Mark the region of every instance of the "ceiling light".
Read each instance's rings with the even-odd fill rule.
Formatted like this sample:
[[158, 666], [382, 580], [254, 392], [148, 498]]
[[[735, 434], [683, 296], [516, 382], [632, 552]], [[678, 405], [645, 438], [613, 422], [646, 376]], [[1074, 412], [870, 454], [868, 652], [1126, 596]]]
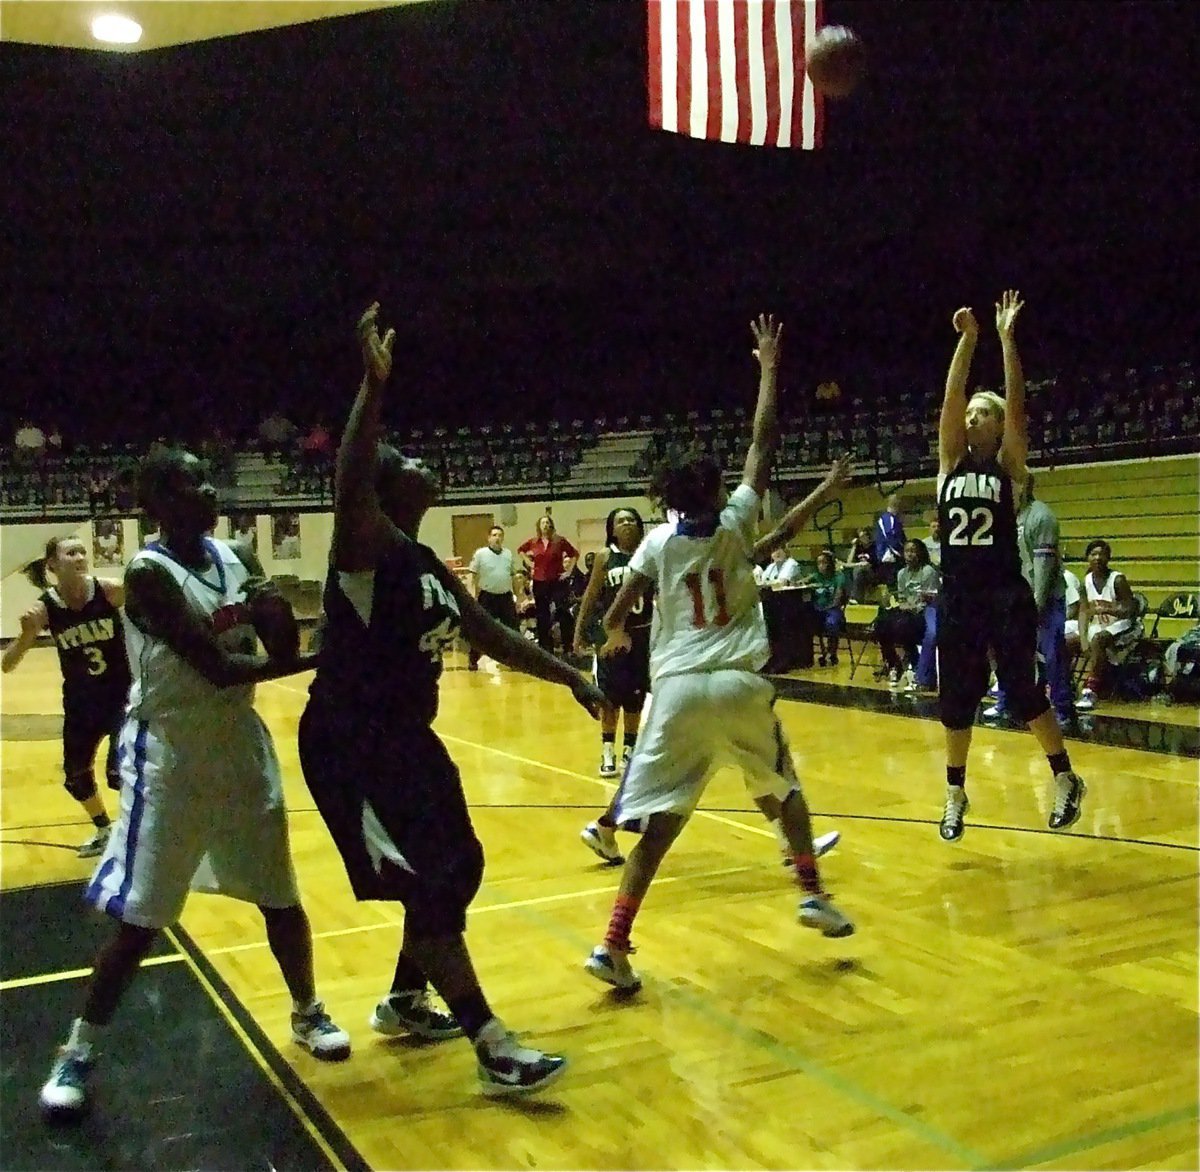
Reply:
[[133, 44], [141, 40], [142, 26], [132, 19], [122, 15], [110, 13], [94, 18], [91, 25], [92, 34], [99, 41], [118, 44]]

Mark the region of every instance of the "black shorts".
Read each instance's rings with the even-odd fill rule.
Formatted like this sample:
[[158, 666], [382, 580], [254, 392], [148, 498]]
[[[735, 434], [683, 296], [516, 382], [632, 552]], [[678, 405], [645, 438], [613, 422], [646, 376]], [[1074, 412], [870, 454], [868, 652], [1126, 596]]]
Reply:
[[385, 727], [361, 713], [338, 714], [311, 701], [301, 718], [299, 730], [300, 759], [306, 783], [340, 853], [356, 899], [400, 901], [406, 909], [406, 928], [421, 936], [451, 936], [465, 931], [466, 910], [479, 888], [483, 872], [483, 850], [472, 825], [458, 771], [439, 738], [428, 726]]
[[75, 778], [90, 777], [94, 769], [96, 753], [101, 739], [108, 738], [105, 770], [109, 788], [120, 790], [120, 778], [117, 760], [117, 751], [124, 714], [126, 696], [122, 695], [90, 697], [85, 700], [74, 697], [64, 697], [63, 750], [63, 768], [65, 779], [71, 784]]
[[1018, 582], [959, 595], [943, 591], [938, 614], [938, 660], [939, 694], [942, 723], [949, 729], [964, 729], [973, 725], [976, 708], [987, 691], [989, 672], [989, 649], [994, 657], [997, 679], [1005, 694], [1007, 706], [1015, 718], [1028, 723], [1050, 707], [1042, 689], [1037, 686], [1036, 654], [1038, 618], [1031, 587], [1022, 579]]
[[649, 670], [650, 646], [649, 628], [638, 628], [631, 632], [632, 644], [630, 651], [603, 658], [597, 656], [595, 672], [596, 685], [613, 706], [628, 711], [640, 711], [650, 689]]

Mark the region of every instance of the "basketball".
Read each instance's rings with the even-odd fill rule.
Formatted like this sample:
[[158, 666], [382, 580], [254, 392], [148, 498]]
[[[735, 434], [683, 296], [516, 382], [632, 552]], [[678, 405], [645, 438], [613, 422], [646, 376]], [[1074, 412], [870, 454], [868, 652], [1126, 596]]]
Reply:
[[866, 61], [863, 43], [853, 31], [843, 26], [827, 26], [820, 30], [806, 53], [806, 70], [815, 90], [824, 97], [839, 98], [847, 96], [857, 87], [865, 72]]

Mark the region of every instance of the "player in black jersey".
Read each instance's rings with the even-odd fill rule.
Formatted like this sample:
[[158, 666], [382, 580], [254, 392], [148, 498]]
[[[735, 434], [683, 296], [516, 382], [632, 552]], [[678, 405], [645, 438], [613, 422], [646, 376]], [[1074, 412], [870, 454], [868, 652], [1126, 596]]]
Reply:
[[1078, 820], [1085, 784], [1072, 770], [1057, 720], [1036, 679], [1037, 614], [1033, 594], [1020, 569], [1015, 502], [1028, 475], [1025, 386], [1013, 330], [1023, 304], [1015, 291], [1006, 291], [996, 306], [996, 324], [1003, 352], [1006, 398], [981, 390], [966, 401], [965, 388], [979, 329], [970, 308], [959, 309], [952, 318], [959, 340], [949, 369], [939, 427], [938, 514], [942, 536], [942, 589], [938, 639], [940, 704], [947, 745], [947, 794], [940, 826], [941, 839], [952, 842], [962, 838], [968, 803], [964, 787], [975, 712], [987, 689], [989, 647], [1013, 716], [1028, 724], [1046, 754], [1054, 777], [1055, 792], [1049, 822], [1050, 829], [1064, 829]]
[[[595, 657], [595, 682], [607, 700], [601, 711], [602, 756], [599, 771], [601, 777], [616, 776], [615, 742], [618, 720], [623, 712], [623, 764], [627, 764], [635, 746], [643, 706], [650, 689], [649, 670], [653, 593], [652, 587], [632, 608], [624, 626], [632, 641], [629, 651], [607, 658]], [[606, 521], [605, 547], [597, 553], [577, 615], [573, 653], [578, 656], [586, 655], [585, 638], [594, 650], [606, 641], [601, 622], [625, 578], [632, 555], [644, 537], [645, 523], [635, 508], [623, 507], [612, 510]], [[607, 863], [618, 864], [624, 861], [615, 842], [616, 823], [613, 814], [619, 789], [602, 815], [582, 830], [581, 840]]]
[[110, 789], [121, 789], [116, 753], [130, 679], [119, 609], [125, 600], [123, 584], [88, 575], [88, 555], [83, 541], [73, 537], [54, 537], [46, 544], [45, 556], [26, 568], [26, 575], [42, 592], [37, 603], [21, 616], [21, 635], [4, 651], [2, 667], [6, 673], [14, 669], [46, 628], [54, 639], [62, 675], [64, 785], [68, 793], [82, 804], [97, 830], [77, 850], [78, 857], [89, 858], [102, 854], [112, 827], [94, 777], [95, 756], [101, 739], [108, 738], [106, 773]]
[[[483, 850], [474, 832], [457, 769], [430, 725], [437, 710], [443, 651], [461, 631], [473, 647], [508, 666], [570, 688], [578, 702], [597, 716], [604, 697], [580, 672], [499, 623], [474, 600], [430, 548], [417, 542], [419, 526], [439, 487], [424, 465], [378, 442], [382, 392], [391, 371], [394, 330], [379, 338], [376, 304], [365, 313], [357, 326], [366, 370], [339, 449], [336, 468], [334, 531], [324, 601], [326, 620], [320, 663], [300, 726], [300, 756], [306, 780], [341, 855], [357, 898], [400, 901], [405, 909], [404, 933], [390, 992], [377, 1007], [370, 1024], [382, 1034], [412, 1033], [432, 1040], [467, 1035], [475, 1046], [482, 1089], [491, 1096], [537, 1092], [562, 1074], [566, 1059], [525, 1047], [495, 1018], [479, 985], [463, 935], [468, 907], [483, 878]], [[450, 1015], [427, 1004], [428, 983], [446, 1000]]]

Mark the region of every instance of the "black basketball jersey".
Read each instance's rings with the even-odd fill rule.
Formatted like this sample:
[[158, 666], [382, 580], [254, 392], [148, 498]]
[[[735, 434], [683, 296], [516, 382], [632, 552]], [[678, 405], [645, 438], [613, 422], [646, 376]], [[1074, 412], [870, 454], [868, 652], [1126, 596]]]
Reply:
[[951, 472], [939, 478], [938, 505], [941, 539], [941, 573], [945, 592], [957, 594], [1009, 584], [1022, 579], [1012, 479], [995, 458], [977, 462], [968, 455], [963, 457]]
[[[626, 577], [632, 556], [610, 545], [605, 570], [605, 579], [590, 615], [588, 636], [594, 644], [604, 643], [603, 619], [616, 597]], [[653, 587], [649, 587], [645, 596], [635, 602], [625, 621], [625, 630], [632, 635], [640, 630], [649, 629], [652, 618]]]
[[78, 610], [67, 607], [56, 590], [47, 590], [39, 597], [47, 611], [49, 629], [54, 639], [62, 672], [64, 706], [78, 707], [93, 704], [107, 706], [126, 697], [131, 682], [120, 612], [108, 599], [99, 582], [91, 577], [89, 600]]
[[460, 629], [460, 615], [450, 572], [430, 548], [401, 535], [383, 552], [374, 572], [369, 619], [366, 624], [343, 586], [338, 571], [331, 569], [326, 583], [323, 604], [325, 618], [318, 671], [310, 690], [314, 701], [338, 711], [365, 709], [381, 724], [430, 724], [436, 715], [443, 654]]

